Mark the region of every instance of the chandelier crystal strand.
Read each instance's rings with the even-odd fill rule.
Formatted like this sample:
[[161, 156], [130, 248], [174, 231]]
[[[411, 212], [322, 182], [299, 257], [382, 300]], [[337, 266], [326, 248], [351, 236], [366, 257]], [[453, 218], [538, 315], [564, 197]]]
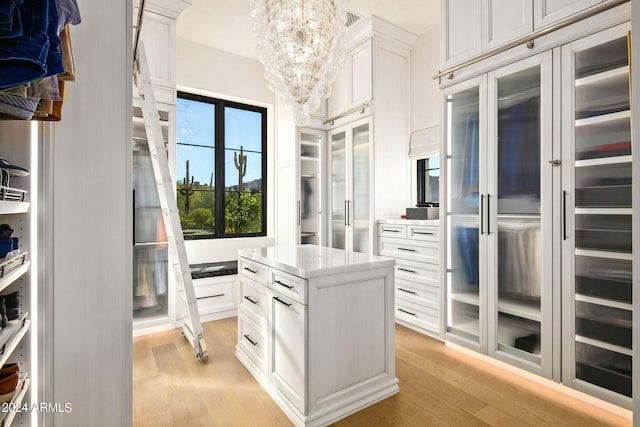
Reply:
[[270, 90], [281, 96], [292, 108], [296, 125], [301, 126], [307, 123], [310, 118], [309, 114], [318, 108], [322, 99], [328, 97], [331, 92], [331, 84], [344, 57], [343, 43], [342, 43], [346, 20], [346, 14], [342, 0], [250, 0], [250, 12], [254, 22], [254, 31], [259, 41], [257, 53], [258, 59], [265, 67], [265, 74]]

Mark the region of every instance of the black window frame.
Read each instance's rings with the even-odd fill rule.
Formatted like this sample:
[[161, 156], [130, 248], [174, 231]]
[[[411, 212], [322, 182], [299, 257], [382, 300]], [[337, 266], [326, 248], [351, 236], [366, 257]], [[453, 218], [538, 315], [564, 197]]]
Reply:
[[[207, 103], [214, 105], [214, 146], [215, 208], [213, 213], [215, 221], [215, 235], [197, 236], [185, 236], [185, 240], [202, 240], [228, 238], [263, 237], [267, 235], [267, 121], [267, 108], [182, 91], [177, 91], [177, 98]], [[262, 173], [261, 186], [262, 201], [261, 224], [261, 232], [251, 233], [225, 233], [225, 214], [226, 208], [225, 197], [226, 193], [225, 168], [225, 111], [227, 107], [260, 113], [262, 129], [261, 160]], [[176, 148], [179, 143], [176, 138]]]

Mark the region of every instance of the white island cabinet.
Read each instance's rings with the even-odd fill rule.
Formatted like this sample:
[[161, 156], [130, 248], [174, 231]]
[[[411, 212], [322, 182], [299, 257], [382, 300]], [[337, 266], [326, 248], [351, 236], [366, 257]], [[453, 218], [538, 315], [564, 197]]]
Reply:
[[395, 375], [394, 324], [394, 259], [312, 245], [239, 250], [238, 334], [237, 357], [297, 426], [327, 425], [398, 392], [398, 381]]

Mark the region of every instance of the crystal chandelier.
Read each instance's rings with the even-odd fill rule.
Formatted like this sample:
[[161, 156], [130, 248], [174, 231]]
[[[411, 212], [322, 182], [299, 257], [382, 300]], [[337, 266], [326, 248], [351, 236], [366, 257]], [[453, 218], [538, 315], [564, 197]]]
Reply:
[[254, 21], [254, 31], [259, 38], [258, 58], [265, 68], [265, 75], [270, 89], [280, 96], [292, 107], [296, 125], [301, 126], [309, 121], [309, 113], [315, 111], [320, 105], [320, 101], [330, 95], [331, 90], [330, 86], [343, 59], [342, 38], [346, 21], [346, 13], [341, 0], [250, 0], [250, 11]]

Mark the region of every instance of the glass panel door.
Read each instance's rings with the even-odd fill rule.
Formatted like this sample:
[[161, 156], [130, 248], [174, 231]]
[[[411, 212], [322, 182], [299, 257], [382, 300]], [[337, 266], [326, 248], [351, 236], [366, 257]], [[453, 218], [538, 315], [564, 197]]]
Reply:
[[569, 237], [573, 235], [574, 279], [574, 330], [575, 378], [605, 389], [604, 397], [611, 399], [611, 390], [621, 396], [615, 403], [629, 405], [632, 388], [632, 269], [631, 225], [632, 219], [632, 169], [628, 54], [626, 38], [621, 30], [616, 38], [572, 53], [574, 64], [572, 80], [574, 89], [575, 107], [574, 149], [573, 158], [574, 206]]
[[332, 196], [331, 229], [331, 237], [332, 247], [339, 249], [346, 249], [346, 187], [346, 131], [341, 131], [331, 135], [331, 180], [332, 185], [331, 192]]
[[352, 129], [353, 153], [353, 191], [352, 204], [350, 214], [353, 214], [353, 219], [348, 219], [348, 224], [352, 226], [353, 232], [353, 246], [352, 250], [358, 252], [368, 253], [370, 248], [369, 191], [369, 171], [370, 135], [369, 122]]
[[300, 155], [300, 204], [299, 208], [300, 228], [300, 243], [321, 245], [321, 157], [322, 142], [323, 138], [321, 132], [308, 129], [301, 129], [299, 133]]
[[497, 287], [496, 296], [497, 350], [539, 365], [541, 364], [541, 325], [542, 321], [541, 300], [541, 289], [543, 268], [541, 220], [541, 67], [537, 65], [496, 79], [497, 113], [496, 121], [495, 156], [497, 163], [497, 252], [496, 257], [497, 273], [492, 279]]
[[447, 180], [446, 196], [448, 237], [447, 248], [447, 332], [471, 342], [480, 344], [480, 207], [480, 88], [476, 86], [447, 96], [446, 136], [447, 140], [446, 152]]

